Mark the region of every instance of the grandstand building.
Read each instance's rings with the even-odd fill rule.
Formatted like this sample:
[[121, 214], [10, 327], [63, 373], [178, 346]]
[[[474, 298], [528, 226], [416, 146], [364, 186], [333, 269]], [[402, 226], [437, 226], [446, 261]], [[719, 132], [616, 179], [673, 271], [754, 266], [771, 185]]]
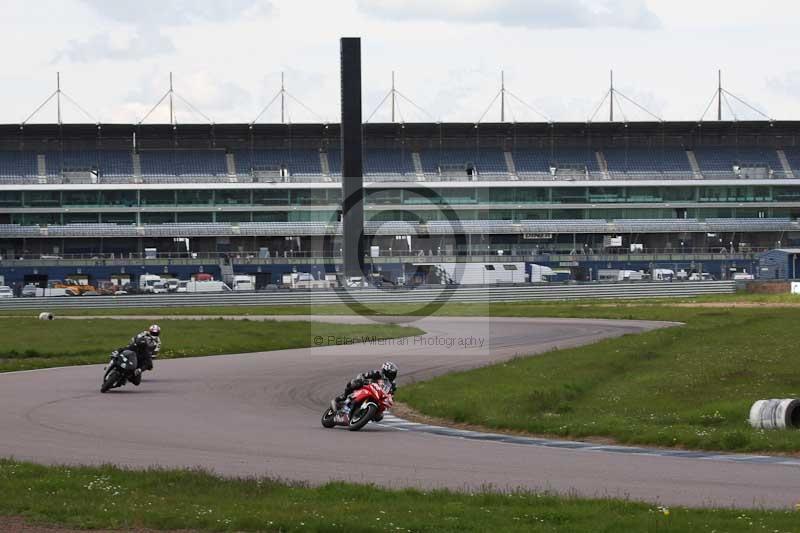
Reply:
[[[420, 266], [426, 262], [486, 260], [485, 256], [552, 266], [579, 280], [596, 279], [596, 269], [613, 267], [649, 270], [659, 267], [706, 271], [723, 278], [738, 270], [754, 271], [759, 251], [800, 245], [800, 122], [747, 122], [408, 124], [364, 124], [365, 236], [374, 275], [388, 281], [414, 273], [418, 282], [429, 282]], [[0, 125], [0, 273], [7, 283], [69, 277], [168, 272], [181, 277], [202, 271], [223, 277], [235, 273], [257, 273], [260, 285], [279, 282], [281, 274], [294, 271], [337, 272], [341, 203], [339, 127], [335, 124], [99, 125]]]

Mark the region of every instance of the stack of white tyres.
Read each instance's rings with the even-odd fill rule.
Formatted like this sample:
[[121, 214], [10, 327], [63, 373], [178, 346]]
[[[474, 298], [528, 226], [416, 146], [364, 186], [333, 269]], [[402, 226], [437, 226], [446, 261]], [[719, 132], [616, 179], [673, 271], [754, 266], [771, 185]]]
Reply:
[[754, 403], [750, 410], [749, 421], [752, 427], [758, 429], [787, 429], [800, 428], [800, 399], [771, 399], [767, 400], [760, 400]]

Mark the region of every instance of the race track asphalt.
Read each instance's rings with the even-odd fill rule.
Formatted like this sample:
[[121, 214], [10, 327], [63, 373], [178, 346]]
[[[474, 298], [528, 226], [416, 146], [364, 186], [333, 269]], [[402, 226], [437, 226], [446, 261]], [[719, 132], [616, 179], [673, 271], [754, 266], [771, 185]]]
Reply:
[[[603, 320], [429, 317], [411, 323], [427, 332], [424, 336], [381, 343], [344, 344], [348, 339], [323, 339], [320, 347], [248, 354], [156, 361], [155, 372], [147, 373], [141, 387], [129, 386], [100, 395], [101, 365], [71, 367], [0, 375], [0, 456], [51, 464], [114, 464], [130, 467], [201, 467], [225, 476], [267, 476], [318, 483], [334, 480], [373, 483], [390, 487], [448, 488], [467, 490], [490, 487], [497, 490], [522, 488], [553, 491], [591, 497], [623, 497], [668, 505], [792, 508], [800, 499], [800, 468], [796, 465], [710, 460], [688, 457], [667, 457], [643, 453], [621, 454], [599, 450], [544, 447], [450, 437], [371, 424], [362, 432], [322, 428], [319, 419], [325, 405], [354, 374], [392, 358], [401, 369], [400, 385], [453, 370], [469, 368], [504, 359], [593, 342], [597, 340], [670, 325], [656, 322]], [[298, 319], [334, 322], [369, 322], [360, 316], [294, 317]]]

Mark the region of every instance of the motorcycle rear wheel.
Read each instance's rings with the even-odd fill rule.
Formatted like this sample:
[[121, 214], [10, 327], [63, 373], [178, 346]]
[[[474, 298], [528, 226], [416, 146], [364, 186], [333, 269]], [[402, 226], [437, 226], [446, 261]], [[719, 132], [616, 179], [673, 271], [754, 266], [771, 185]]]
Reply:
[[323, 413], [321, 421], [323, 427], [327, 428], [331, 428], [335, 426], [335, 413], [330, 407]]
[[377, 412], [377, 408], [373, 403], [367, 406], [366, 410], [358, 406], [351, 411], [351, 416], [348, 428], [351, 431], [358, 431], [373, 419]]
[[116, 383], [118, 379], [118, 373], [116, 369], [111, 369], [106, 375], [100, 390], [102, 394], [105, 393], [112, 388]]

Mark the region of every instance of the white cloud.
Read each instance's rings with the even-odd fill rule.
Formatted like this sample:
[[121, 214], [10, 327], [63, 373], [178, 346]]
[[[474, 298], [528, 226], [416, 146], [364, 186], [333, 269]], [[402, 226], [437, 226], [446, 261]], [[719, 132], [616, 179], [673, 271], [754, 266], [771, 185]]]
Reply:
[[172, 53], [175, 49], [173, 42], [154, 28], [145, 27], [128, 34], [125, 39], [120, 39], [126, 32], [111, 33], [111, 32], [95, 34], [84, 40], [70, 40], [51, 62], [55, 63], [64, 61], [71, 62], [91, 62], [99, 60], [122, 61], [157, 55]]
[[264, 0], [139, 0], [132, 2], [109, 0], [80, 0], [103, 17], [117, 22], [139, 26], [175, 26], [206, 21], [220, 23], [232, 20], [242, 16], [248, 16], [268, 12], [272, 9], [272, 4]]
[[[438, 18], [388, 18], [363, 9], [366, 0], [273, 0], [271, 4], [253, 0], [213, 13], [207, 2], [173, 17], [174, 7], [189, 4], [165, 2], [166, 12], [135, 14], [124, 0], [88, 4], [82, 0], [4, 0], [0, 31], [0, 47], [8, 52], [0, 76], [0, 122], [18, 122], [54, 90], [56, 69], [60, 71], [63, 90], [102, 121], [136, 122], [167, 89], [169, 71], [174, 71], [176, 90], [217, 122], [249, 122], [278, 90], [281, 70], [286, 72], [287, 90], [321, 116], [335, 122], [339, 114], [339, 36], [361, 35], [365, 119], [390, 88], [391, 71], [396, 71], [398, 89], [440, 121], [476, 121], [499, 89], [500, 71], [504, 69], [507, 88], [557, 121], [586, 121], [608, 88], [608, 70], [614, 68], [616, 87], [667, 120], [698, 120], [716, 87], [718, 67], [723, 70], [723, 84], [728, 90], [779, 119], [800, 119], [800, 76], [786, 59], [800, 55], [800, 40], [789, 26], [800, 12], [798, 1], [771, 0], [769, 10], [757, 10], [743, 0], [651, 0], [629, 4], [648, 8], [663, 24], [650, 31], [599, 25], [551, 29], [501, 23], [497, 19], [509, 0], [488, 4], [488, 0], [430, 1]], [[288, 112], [293, 123], [320, 120], [291, 100]], [[540, 120], [537, 115], [511, 100], [506, 118]], [[400, 110], [407, 121], [431, 120], [401, 100]], [[625, 112], [632, 121], [649, 118], [624, 101]], [[279, 106], [273, 106], [261, 120], [265, 123], [280, 120]], [[36, 119], [55, 121], [55, 109], [46, 108]], [[553, 2], [529, 0], [532, 9], [544, 9]], [[385, 106], [372, 121], [388, 120], [390, 110]], [[67, 106], [65, 120], [83, 118]], [[179, 121], [198, 120], [179, 108]], [[497, 102], [485, 120], [499, 119]], [[154, 11], [152, 3], [135, 11]], [[748, 116], [739, 104], [736, 115]], [[608, 119], [607, 108], [597, 118]], [[167, 120], [166, 113], [150, 120]]]
[[433, 2], [429, 0], [357, 0], [359, 7], [366, 13], [379, 17], [397, 20], [436, 20], [447, 23], [458, 22], [481, 23], [493, 22], [506, 26], [516, 26], [547, 29], [570, 28], [612, 27], [640, 29], [652, 29], [660, 26], [659, 19], [643, 0], [440, 0]]
[[[169, 54], [175, 51], [174, 41], [161, 30], [166, 27], [175, 27], [202, 23], [223, 24], [241, 17], [264, 15], [271, 12], [272, 4], [265, 0], [142, 0], [134, 2], [99, 0], [80, 0], [103, 20], [105, 25], [111, 24], [111, 28], [101, 33], [94, 34], [87, 38], [70, 40], [52, 61], [89, 62], [96, 60], [122, 61]], [[118, 34], [128, 34], [128, 38], [123, 40], [118, 38]]]

